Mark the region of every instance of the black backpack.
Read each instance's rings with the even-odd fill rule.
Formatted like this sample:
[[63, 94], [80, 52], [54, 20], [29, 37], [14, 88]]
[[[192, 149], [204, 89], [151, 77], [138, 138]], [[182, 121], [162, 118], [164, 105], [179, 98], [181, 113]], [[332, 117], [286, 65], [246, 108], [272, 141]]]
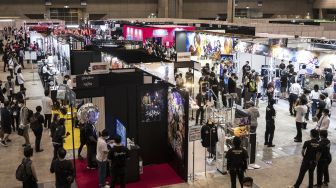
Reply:
[[24, 159], [23, 159], [20, 165], [17, 167], [16, 172], [16, 178], [18, 181], [22, 181], [23, 182], [29, 179], [30, 176], [27, 171], [27, 167], [26, 167], [28, 162], [29, 161], [27, 161]]

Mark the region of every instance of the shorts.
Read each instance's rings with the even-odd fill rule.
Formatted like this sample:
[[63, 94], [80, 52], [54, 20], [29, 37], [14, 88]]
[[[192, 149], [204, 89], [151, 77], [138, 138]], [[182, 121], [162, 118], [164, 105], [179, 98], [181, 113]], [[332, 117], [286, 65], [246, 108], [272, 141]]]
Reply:
[[283, 93], [287, 91], [287, 87], [281, 87], [281, 92]]

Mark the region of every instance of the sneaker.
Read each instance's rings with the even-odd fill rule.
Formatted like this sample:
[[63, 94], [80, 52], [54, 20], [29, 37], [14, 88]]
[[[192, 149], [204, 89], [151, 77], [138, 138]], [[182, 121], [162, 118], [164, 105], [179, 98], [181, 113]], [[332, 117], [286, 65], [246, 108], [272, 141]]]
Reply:
[[267, 146], [269, 144], [265, 142], [264, 145], [265, 146]]
[[321, 185], [316, 184], [312, 187], [317, 188], [321, 188]]
[[275, 145], [273, 144], [269, 144], [268, 147], [275, 147]]
[[7, 139], [6, 142], [11, 142], [12, 140], [11, 139]]
[[303, 140], [294, 139], [294, 143], [295, 142], [301, 143], [302, 141]]
[[323, 184], [324, 186], [328, 186], [328, 182], [324, 182]]
[[1, 141], [0, 144], [5, 147], [9, 147], [8, 146], [5, 141]]
[[39, 149], [41, 150], [37, 150], [36, 152], [43, 152], [45, 150], [43, 149]]

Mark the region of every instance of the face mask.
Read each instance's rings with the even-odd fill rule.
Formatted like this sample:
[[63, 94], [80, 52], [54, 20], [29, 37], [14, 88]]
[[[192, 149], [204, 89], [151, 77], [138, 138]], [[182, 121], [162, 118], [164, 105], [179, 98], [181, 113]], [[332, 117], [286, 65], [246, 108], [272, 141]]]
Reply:
[[16, 100], [13, 100], [14, 103], [16, 103]]
[[22, 107], [24, 105], [22, 104], [18, 104], [19, 107]]

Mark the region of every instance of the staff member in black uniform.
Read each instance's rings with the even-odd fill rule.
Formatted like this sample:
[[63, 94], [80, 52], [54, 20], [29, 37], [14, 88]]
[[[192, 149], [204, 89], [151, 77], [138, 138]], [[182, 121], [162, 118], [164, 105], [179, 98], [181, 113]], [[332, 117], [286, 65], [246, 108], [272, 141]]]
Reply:
[[328, 169], [330, 164], [332, 160], [332, 157], [330, 151], [330, 144], [331, 146], [330, 140], [326, 137], [328, 137], [328, 131], [326, 130], [321, 130], [320, 133], [320, 137], [321, 139], [319, 143], [320, 145], [321, 157], [317, 165], [317, 183], [315, 186], [319, 188], [322, 186], [322, 179], [324, 178], [323, 184], [324, 186], [328, 186], [329, 180], [329, 171]]
[[201, 92], [196, 96], [196, 100], [197, 104], [199, 107], [199, 109], [197, 109], [196, 114], [196, 126], [198, 123], [199, 117], [200, 115], [200, 124], [202, 124], [204, 119], [204, 115], [205, 107], [207, 103], [207, 97], [206, 93], [202, 91], [203, 92]]
[[114, 188], [117, 181], [119, 178], [120, 184], [120, 188], [125, 188], [125, 184], [126, 166], [126, 161], [129, 157], [129, 151], [126, 146], [121, 145], [121, 136], [117, 135], [114, 140], [115, 140], [115, 144], [113, 148], [110, 150], [108, 155], [108, 159], [110, 163], [110, 171], [112, 182], [110, 188]]
[[231, 180], [231, 188], [236, 188], [236, 177], [238, 176], [239, 181], [242, 188], [243, 184], [244, 173], [246, 170], [248, 165], [247, 158], [248, 160], [248, 155], [247, 151], [243, 148], [241, 146], [241, 141], [239, 137], [234, 137], [233, 142], [234, 147], [228, 150], [228, 151], [225, 157], [227, 158], [227, 170], [229, 171]]
[[266, 109], [266, 126], [265, 137], [265, 141], [264, 145], [267, 145], [269, 147], [274, 147], [273, 140], [275, 128], [275, 122], [276, 112], [273, 105], [275, 104], [275, 100], [271, 98]]
[[97, 161], [96, 163], [97, 145], [97, 141], [98, 137], [97, 132], [95, 126], [90, 124], [86, 124], [85, 127], [86, 127], [87, 139], [86, 143], [87, 149], [87, 168], [90, 169], [96, 169], [98, 166]]
[[306, 141], [303, 146], [302, 152], [303, 160], [300, 169], [299, 175], [297, 180], [294, 186], [294, 188], [300, 188], [300, 186], [304, 178], [306, 172], [309, 171], [309, 184], [308, 188], [313, 188], [314, 175], [314, 171], [318, 160], [319, 160], [320, 156], [320, 146], [318, 141], [319, 133], [317, 130], [313, 129], [310, 132], [311, 140]]

